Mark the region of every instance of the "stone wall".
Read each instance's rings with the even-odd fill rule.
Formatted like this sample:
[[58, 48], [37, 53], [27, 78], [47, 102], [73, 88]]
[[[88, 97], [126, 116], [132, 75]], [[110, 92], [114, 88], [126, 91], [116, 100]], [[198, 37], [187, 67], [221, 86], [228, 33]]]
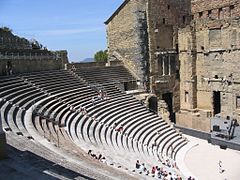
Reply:
[[[153, 1], [148, 1], [147, 8], [149, 41], [150, 73], [151, 86], [150, 88], [161, 100], [164, 93], [172, 93], [173, 95], [172, 101], [173, 105], [173, 111], [175, 112], [180, 109], [179, 90], [179, 79], [177, 78], [179, 70], [178, 49], [178, 28], [186, 25], [189, 23], [190, 5], [190, 0], [173, 0], [169, 1], [165, 0], [157, 0]], [[162, 72], [167, 69], [166, 68], [170, 70], [166, 73]], [[167, 62], [169, 65], [165, 66]]]
[[[205, 131], [210, 131], [209, 121], [214, 114], [214, 92], [218, 92], [220, 95], [220, 112], [221, 116], [225, 117], [228, 115], [237, 119], [240, 121], [240, 109], [239, 105], [240, 99], [240, 75], [239, 71], [240, 47], [240, 19], [228, 17], [224, 19], [197, 19], [191, 23], [191, 26], [184, 28], [179, 31], [179, 49], [180, 53], [179, 57], [181, 64], [180, 76], [181, 78], [180, 88], [181, 110], [177, 116], [177, 124], [188, 127]], [[211, 0], [209, 6], [210, 8], [212, 4]], [[201, 3], [197, 5], [200, 7]], [[227, 5], [223, 3], [222, 5]]]
[[19, 59], [15, 60], [5, 59], [1, 59], [0, 62], [0, 76], [7, 75], [8, 75], [8, 73], [6, 69], [7, 64], [10, 62], [12, 67], [12, 73], [15, 74], [31, 72], [38, 71], [56, 70], [63, 69], [64, 65], [61, 60], [29, 60]]
[[147, 59], [146, 55], [148, 51], [147, 48], [147, 44], [146, 40], [147, 34], [146, 20], [145, 7], [145, 0], [129, 0], [120, 11], [116, 11], [116, 13], [111, 21], [106, 23], [107, 25], [108, 48], [109, 58], [114, 57], [119, 60], [119, 58], [115, 56], [120, 56], [124, 64], [130, 71], [134, 71], [139, 80], [144, 81], [146, 77]]
[[71, 69], [75, 67], [75, 68], [79, 69], [84, 68], [101, 67], [105, 67], [106, 65], [106, 63], [104, 62], [90, 62], [86, 63], [72, 63], [67, 65], [67, 69]]
[[113, 19], [108, 22], [108, 37], [109, 55], [123, 61], [125, 66], [129, 68], [137, 74], [143, 80], [148, 81], [150, 91], [157, 94], [160, 100], [168, 93], [172, 93], [173, 111], [178, 112], [177, 119], [177, 124], [188, 127], [204, 131], [209, 131], [210, 127], [209, 120], [215, 113], [214, 106], [214, 92], [220, 92], [221, 116], [231, 115], [239, 119], [240, 111], [240, 76], [238, 62], [240, 50], [239, 44], [240, 40], [239, 22], [240, 12], [240, 4], [239, 0], [230, 0], [226, 1], [222, 0], [167, 0], [126, 0], [122, 9], [116, 12]]
[[217, 19], [224, 19], [230, 17], [238, 17], [240, 14], [240, 4], [239, 0], [206, 0], [192, 0], [191, 3], [192, 14], [194, 15], [194, 18], [205, 18], [207, 17]]
[[186, 1], [180, 0], [175, 1], [159, 0], [149, 1], [147, 6], [148, 26], [149, 40], [150, 72], [151, 74], [158, 73], [155, 70], [155, 66], [158, 66], [156, 59], [156, 51], [177, 49], [178, 39], [178, 30], [179, 26], [182, 26], [188, 23], [188, 17], [190, 13], [190, 1], [184, 0]]

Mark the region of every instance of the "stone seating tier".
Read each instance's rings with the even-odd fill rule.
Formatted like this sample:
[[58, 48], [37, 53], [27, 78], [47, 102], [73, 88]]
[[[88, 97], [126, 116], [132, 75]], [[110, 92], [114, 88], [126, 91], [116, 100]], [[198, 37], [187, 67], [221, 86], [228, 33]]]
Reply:
[[[71, 141], [86, 151], [90, 148], [98, 152], [102, 152], [108, 155], [108, 158], [113, 158], [116, 162], [128, 164], [129, 169], [136, 159], [140, 159], [150, 165], [160, 163], [158, 159], [165, 158], [170, 158], [175, 159], [178, 151], [188, 142], [183, 138], [165, 121], [162, 118], [151, 112], [132, 96], [127, 94], [119, 89], [114, 82], [110, 83], [102, 83], [98, 88], [92, 88], [89, 84], [87, 76], [80, 76], [79, 72], [77, 77], [71, 72], [62, 70], [60, 71], [50, 71], [27, 74], [6, 78], [0, 78], [0, 83], [4, 85], [0, 87], [0, 98], [1, 117], [5, 131], [11, 130], [16, 134], [32, 138], [27, 128], [26, 123], [29, 117], [26, 111], [32, 110], [31, 121], [36, 131], [43, 136], [57, 140], [62, 140]], [[99, 100], [98, 92], [101, 88], [107, 96]], [[80, 107], [86, 108], [86, 114], [79, 112]], [[124, 160], [120, 157], [124, 155], [129, 158]], [[113, 72], [116, 73], [118, 68], [112, 68]], [[122, 125], [123, 130], [116, 130]], [[108, 77], [103, 74], [103, 79]], [[75, 110], [69, 108], [74, 106]]]

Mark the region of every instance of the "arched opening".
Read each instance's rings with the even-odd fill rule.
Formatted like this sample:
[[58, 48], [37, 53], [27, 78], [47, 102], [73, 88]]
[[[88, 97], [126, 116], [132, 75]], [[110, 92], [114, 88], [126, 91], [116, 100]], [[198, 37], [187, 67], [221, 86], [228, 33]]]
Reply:
[[124, 91], [128, 91], [129, 89], [128, 82], [124, 82], [123, 86], [124, 84]]
[[176, 119], [175, 114], [173, 110], [173, 94], [171, 93], [165, 93], [164, 95], [163, 93], [162, 99], [167, 103], [168, 107], [169, 115], [170, 113], [169, 117], [171, 121], [171, 122], [176, 123]]

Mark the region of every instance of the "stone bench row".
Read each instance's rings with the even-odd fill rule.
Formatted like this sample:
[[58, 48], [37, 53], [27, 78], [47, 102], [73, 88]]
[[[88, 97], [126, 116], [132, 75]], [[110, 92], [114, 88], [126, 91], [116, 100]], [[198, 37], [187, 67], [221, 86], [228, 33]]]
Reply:
[[[1, 78], [1, 82], [6, 85], [0, 89], [1, 107], [1, 119], [5, 122], [4, 127], [12, 129], [14, 132], [29, 136], [24, 124], [24, 116], [25, 110], [32, 106], [34, 103], [44, 99], [38, 108], [36, 106], [36, 113], [32, 117], [35, 128], [41, 133], [43, 132], [42, 122], [47, 121], [46, 125], [49, 132], [56, 138], [59, 132], [56, 128], [56, 125], [62, 125], [67, 127], [60, 130], [62, 137], [68, 137], [66, 130], [75, 143], [82, 142], [85, 143], [85, 148], [89, 145], [104, 149], [116, 150], [121, 154], [130, 153], [133, 159], [139, 156], [143, 157], [147, 162], [149, 158], [149, 163], [155, 159], [155, 163], [160, 156], [168, 156], [175, 158], [177, 151], [187, 143], [174, 129], [158, 116], [150, 112], [133, 97], [122, 92], [112, 84], [103, 84], [102, 87], [107, 93], [108, 99], [102, 100], [96, 100], [92, 102], [92, 97], [97, 98], [97, 92], [87, 86], [80, 80], [73, 76], [73, 80], [68, 83], [64, 82], [62, 73], [52, 73], [56, 74], [45, 79], [37, 76], [29, 78], [24, 74], [23, 78], [17, 77], [5, 81]], [[87, 114], [69, 111], [71, 106], [77, 110], [81, 107], [86, 107]], [[121, 123], [124, 129], [120, 132], [115, 130]], [[77, 82], [75, 84], [70, 82]]]
[[[103, 113], [98, 110], [100, 109], [95, 110], [97, 109], [94, 110], [98, 111], [98, 114], [93, 115], [99, 118], [97, 119], [101, 118], [99, 114]], [[89, 129], [92, 129], [88, 127], [87, 126], [86, 130], [82, 129], [80, 129], [80, 132], [84, 132], [83, 133], [87, 131], [87, 133]], [[115, 111], [116, 113], [116, 109], [113, 109], [112, 105], [111, 107], [110, 105], [110, 109], [114, 110], [109, 112], [109, 111], [108, 109], [109, 114], [111, 114]], [[84, 123], [85, 122], [92, 122], [90, 121], [86, 121], [88, 120], [84, 121], [80, 120]], [[83, 134], [82, 133], [83, 139], [85, 139]], [[135, 126], [132, 128], [134, 129], [137, 127]], [[105, 112], [106, 112], [106, 109], [103, 108]], [[115, 105], [119, 107], [119, 104]], [[91, 116], [95, 113], [90, 114]], [[93, 140], [89, 140], [92, 142], [93, 142]], [[148, 145], [149, 143], [151, 141], [148, 141]], [[86, 136], [91, 137], [89, 135]], [[103, 115], [106, 116], [106, 114]], [[88, 111], [90, 110], [89, 108]], [[77, 128], [72, 128], [75, 129]], [[153, 139], [152, 137], [151, 139]], [[91, 113], [91, 110], [90, 112]]]
[[[85, 140], [86, 141], [90, 141], [87, 143], [96, 143], [94, 142], [99, 140], [97, 140], [94, 140], [93, 135], [90, 135], [90, 133], [88, 133], [90, 129], [95, 129], [88, 126], [91, 124], [96, 125], [101, 123], [103, 121], [99, 121], [99, 123], [94, 122], [91, 118], [86, 116], [80, 115], [76, 116], [72, 115], [71, 118], [75, 117], [74, 118], [74, 120], [69, 120], [69, 122], [71, 122], [68, 128], [72, 137], [74, 138], [75, 135], [75, 138], [81, 138]], [[108, 137], [106, 139], [106, 133], [103, 134], [105, 135], [100, 135], [95, 130], [95, 132], [97, 139], [100, 139], [102, 137], [103, 141], [105, 141], [105, 144], [102, 145], [109, 145], [112, 143], [114, 143], [115, 139], [115, 138], [112, 138], [113, 140], [107, 140], [111, 138]], [[104, 130], [107, 130], [111, 129], [111, 131], [117, 135], [117, 133], [107, 125], [103, 123], [97, 127], [102, 127], [106, 129]], [[81, 128], [82, 126], [78, 124], [79, 125], [73, 125], [77, 123], [82, 123], [89, 124], [82, 128]], [[114, 149], [118, 149], [119, 150], [118, 146], [113, 147]], [[89, 113], [91, 112], [90, 109], [88, 109]], [[103, 143], [101, 142], [101, 143], [97, 143], [99, 144]], [[74, 132], [77, 131], [78, 133]], [[73, 133], [71, 132], [72, 130], [73, 132]], [[118, 138], [116, 138], [116, 139], [120, 139]], [[100, 142], [101, 140], [98, 141]], [[120, 108], [122, 108], [121, 106]], [[108, 132], [110, 131], [106, 131]], [[84, 137], [85, 135], [85, 139]], [[130, 108], [131, 110], [131, 107]], [[78, 134], [79, 133], [81, 134]], [[120, 146], [120, 143], [119, 144]]]

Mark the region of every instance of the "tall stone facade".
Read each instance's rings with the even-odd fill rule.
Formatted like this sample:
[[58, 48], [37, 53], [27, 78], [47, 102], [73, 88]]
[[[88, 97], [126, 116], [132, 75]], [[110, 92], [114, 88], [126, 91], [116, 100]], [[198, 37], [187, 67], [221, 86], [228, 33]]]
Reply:
[[145, 0], [126, 0], [106, 22], [107, 26], [108, 48], [108, 52], [110, 59], [116, 59], [121, 60], [124, 64], [135, 76], [138, 80], [145, 81], [147, 77], [148, 61], [148, 49], [147, 36], [148, 38], [146, 12]]
[[[146, 81], [147, 89], [157, 95], [160, 100], [163, 99], [168, 104], [168, 108], [170, 112], [170, 118], [174, 121], [174, 115], [177, 111], [176, 118], [176, 124], [181, 126], [209, 132], [210, 128], [210, 120], [214, 115], [229, 116], [240, 120], [240, 75], [239, 70], [240, 66], [238, 62], [240, 57], [240, 4], [239, 0], [145, 0], [126, 0], [107, 22], [108, 45], [110, 57], [114, 56], [114, 52], [119, 52], [121, 58], [114, 57], [125, 62], [128, 68], [135, 72], [142, 82]], [[138, 22], [143, 22], [144, 26]]]
[[183, 27], [189, 23], [190, 7], [189, 1], [183, 0], [147, 0], [148, 33], [149, 54], [150, 88], [151, 92], [155, 93], [159, 98], [165, 100], [168, 105], [168, 109], [170, 114], [170, 119], [175, 123], [175, 113], [180, 109], [179, 88], [179, 73], [178, 44], [178, 31], [179, 27]]
[[181, 109], [177, 115], [177, 123], [182, 126], [196, 129], [204, 131], [210, 131], [210, 118], [215, 115], [219, 114], [224, 117], [229, 116], [240, 120], [240, 74], [239, 70], [240, 66], [239, 62], [240, 56], [240, 4], [238, 0], [234, 0], [226, 1], [222, 0], [217, 2], [213, 0], [208, 1], [200, 0], [192, 1], [192, 20], [190, 25], [184, 28], [179, 31], [179, 44], [180, 74], [181, 79], [180, 88], [180, 95]]
[[121, 6], [116, 11], [104, 24], [107, 24], [108, 50], [110, 59], [117, 59], [123, 61], [124, 65], [132, 72], [133, 72], [146, 90], [157, 95], [159, 99], [164, 99], [168, 104], [171, 117], [174, 122], [175, 120], [175, 112], [180, 109], [179, 92], [179, 71], [178, 48], [178, 28], [184, 26], [189, 23], [190, 11], [190, 1], [186, 0], [125, 0]]

